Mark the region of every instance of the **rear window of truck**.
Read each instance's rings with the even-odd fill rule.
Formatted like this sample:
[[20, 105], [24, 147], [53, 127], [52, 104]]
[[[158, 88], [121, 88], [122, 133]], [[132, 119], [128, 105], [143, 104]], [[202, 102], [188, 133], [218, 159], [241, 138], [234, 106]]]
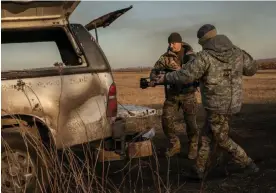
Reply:
[[105, 55], [93, 36], [87, 31], [85, 27], [80, 24], [70, 24], [70, 28], [75, 36], [80, 48], [84, 53], [89, 64], [93, 69], [102, 70], [110, 70], [110, 66], [108, 61]]
[[80, 50], [84, 55], [88, 64], [87, 64], [81, 60], [66, 33], [63, 28], [59, 27], [45, 28], [25, 30], [2, 30], [1, 45], [2, 55], [1, 64], [2, 62], [1, 70], [2, 72], [9, 71], [33, 70], [42, 68], [48, 69], [55, 66], [55, 64], [62, 63], [66, 66], [73, 67], [82, 66], [80, 67], [88, 66], [92, 70], [106, 70], [111, 71], [107, 60], [103, 52], [92, 36], [82, 25], [76, 24], [71, 24], [70, 28], [77, 41]]
[[65, 32], [63, 28], [49, 28], [45, 29], [18, 30], [2, 30], [2, 39], [1, 43], [2, 57], [2, 71], [17, 70], [28, 70], [38, 68], [47, 68], [54, 67], [54, 63], [62, 63], [68, 66], [77, 66], [82, 64], [68, 37]]

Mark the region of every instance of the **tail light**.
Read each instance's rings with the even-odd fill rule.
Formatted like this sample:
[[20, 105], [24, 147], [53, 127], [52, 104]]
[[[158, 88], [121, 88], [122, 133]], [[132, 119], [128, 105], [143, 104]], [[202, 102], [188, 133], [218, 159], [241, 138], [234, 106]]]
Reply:
[[117, 115], [117, 104], [116, 91], [116, 87], [115, 83], [112, 83], [109, 89], [108, 95], [107, 106], [107, 117], [116, 117]]

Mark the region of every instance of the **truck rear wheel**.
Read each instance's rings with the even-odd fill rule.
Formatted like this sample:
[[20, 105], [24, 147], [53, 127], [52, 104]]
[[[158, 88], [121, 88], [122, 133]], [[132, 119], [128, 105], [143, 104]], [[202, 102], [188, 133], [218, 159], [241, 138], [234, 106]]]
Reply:
[[[1, 171], [1, 188], [3, 193], [19, 193], [28, 192], [37, 193], [46, 192], [48, 185], [48, 178], [46, 172], [47, 160], [48, 160], [44, 151], [44, 148], [39, 148], [43, 146], [39, 144], [40, 140], [39, 141], [40, 136], [35, 135], [31, 134], [22, 134], [19, 127], [14, 127], [12, 128], [7, 128], [1, 131]], [[48, 175], [50, 169], [47, 167]]]

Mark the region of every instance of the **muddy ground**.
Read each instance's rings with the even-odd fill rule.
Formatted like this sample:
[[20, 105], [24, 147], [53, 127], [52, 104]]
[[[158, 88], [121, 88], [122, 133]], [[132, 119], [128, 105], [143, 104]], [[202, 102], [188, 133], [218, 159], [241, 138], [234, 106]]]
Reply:
[[[241, 169], [231, 161], [231, 157], [224, 153], [223, 159], [216, 165], [216, 160], [212, 160], [212, 168], [208, 174], [207, 178], [202, 187], [202, 183], [188, 180], [187, 173], [194, 162], [187, 159], [187, 137], [185, 131], [185, 126], [181, 120], [181, 111], [179, 114], [179, 121], [178, 134], [181, 140], [182, 146], [181, 154], [168, 160], [164, 155], [167, 145], [167, 141], [160, 127], [160, 118], [156, 119], [157, 133], [153, 141], [156, 149], [157, 155], [150, 158], [146, 158], [139, 160], [135, 160], [128, 164], [121, 162], [111, 162], [109, 167], [107, 162], [105, 165], [105, 172], [109, 169], [108, 174], [109, 181], [113, 183], [117, 188], [121, 185], [120, 192], [199, 192], [202, 188], [202, 192], [239, 193], [251, 192], [258, 193], [271, 193], [276, 192], [276, 121], [276, 70], [271, 70], [267, 71], [261, 71], [254, 77], [246, 77], [244, 81], [244, 104], [240, 113], [232, 118], [230, 136], [243, 147], [256, 162], [261, 170], [258, 174], [251, 176], [245, 175]], [[119, 101], [123, 104], [134, 104], [148, 106], [158, 109], [162, 107], [163, 95], [163, 88], [159, 88], [144, 90], [139, 90], [139, 78], [147, 75], [147, 73], [114, 73], [116, 83], [118, 87], [118, 95]], [[201, 110], [198, 115], [198, 125], [202, 126], [204, 118], [204, 112], [201, 106]], [[127, 78], [130, 82], [122, 81]], [[124, 168], [124, 171], [118, 171]], [[114, 192], [113, 188], [110, 192]]]

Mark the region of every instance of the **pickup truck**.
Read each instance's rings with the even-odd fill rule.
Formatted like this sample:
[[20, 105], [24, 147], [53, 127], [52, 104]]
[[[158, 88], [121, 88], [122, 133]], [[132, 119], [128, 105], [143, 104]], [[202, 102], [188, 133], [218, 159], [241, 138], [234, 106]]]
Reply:
[[[44, 165], [49, 158], [44, 151], [39, 153], [35, 148], [42, 147], [48, 151], [53, 148], [58, 151], [70, 148], [81, 147], [86, 144], [98, 154], [101, 162], [131, 158], [143, 157], [152, 155], [151, 139], [142, 136], [152, 131], [150, 127], [141, 127], [130, 134], [126, 131], [129, 120], [135, 119], [135, 113], [141, 120], [141, 113], [131, 110], [126, 111], [131, 115], [126, 115], [122, 112], [127, 108], [118, 110], [116, 85], [113, 78], [110, 65], [98, 42], [97, 28], [109, 26], [113, 21], [132, 8], [132, 6], [112, 12], [96, 19], [85, 25], [69, 22], [69, 17], [78, 5], [80, 1], [26, 1], [1, 1], [2, 22], [1, 31], [2, 39], [1, 46], [2, 50], [1, 91], [1, 136], [2, 192], [43, 192], [38, 188], [39, 184], [48, 185], [45, 177], [51, 170]], [[89, 31], [96, 30], [96, 39], [91, 35]], [[153, 110], [150, 114], [145, 114], [144, 118], [154, 114]], [[141, 112], [150, 110], [141, 108]], [[100, 145], [102, 141], [107, 145]]]

